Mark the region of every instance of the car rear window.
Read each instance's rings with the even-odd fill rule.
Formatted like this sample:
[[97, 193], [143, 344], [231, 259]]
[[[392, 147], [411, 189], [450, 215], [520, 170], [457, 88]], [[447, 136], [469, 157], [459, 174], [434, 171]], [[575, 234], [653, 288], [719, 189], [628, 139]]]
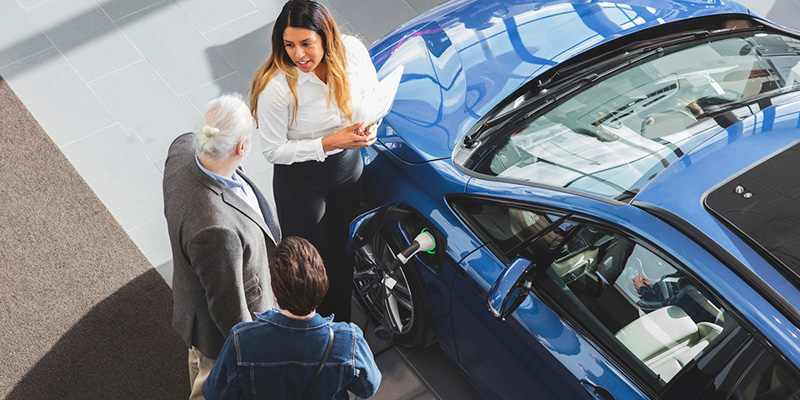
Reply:
[[706, 197], [706, 206], [722, 220], [732, 226], [747, 240], [752, 241], [785, 266], [796, 279], [800, 282], [800, 184], [800, 142], [748, 170], [712, 192]]

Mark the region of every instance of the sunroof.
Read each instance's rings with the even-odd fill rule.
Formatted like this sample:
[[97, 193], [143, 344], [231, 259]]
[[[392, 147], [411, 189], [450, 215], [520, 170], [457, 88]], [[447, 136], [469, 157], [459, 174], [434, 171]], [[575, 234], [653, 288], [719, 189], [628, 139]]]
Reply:
[[706, 199], [706, 206], [725, 222], [736, 228], [745, 239], [754, 242], [778, 261], [783, 264], [796, 279], [800, 280], [800, 144], [796, 144], [734, 178], [708, 195]]

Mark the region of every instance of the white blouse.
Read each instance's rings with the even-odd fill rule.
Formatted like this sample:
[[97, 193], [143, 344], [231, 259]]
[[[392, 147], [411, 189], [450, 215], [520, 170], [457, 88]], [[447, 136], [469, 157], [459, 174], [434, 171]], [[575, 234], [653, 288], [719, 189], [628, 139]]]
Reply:
[[[323, 161], [327, 156], [342, 151], [338, 149], [325, 153], [322, 146], [322, 139], [352, 124], [343, 117], [334, 98], [328, 103], [328, 86], [324, 83], [312, 72], [304, 73], [298, 69], [298, 78], [296, 90], [298, 99], [298, 108], [294, 123], [292, 123], [293, 99], [284, 73], [278, 72], [269, 82], [258, 98], [258, 130], [262, 138], [263, 153], [267, 160], [274, 164], [288, 164], [312, 160]], [[346, 67], [351, 91], [351, 103], [354, 110], [358, 108], [363, 93], [377, 84], [377, 75], [366, 48], [356, 37], [342, 36], [346, 51], [347, 63]]]

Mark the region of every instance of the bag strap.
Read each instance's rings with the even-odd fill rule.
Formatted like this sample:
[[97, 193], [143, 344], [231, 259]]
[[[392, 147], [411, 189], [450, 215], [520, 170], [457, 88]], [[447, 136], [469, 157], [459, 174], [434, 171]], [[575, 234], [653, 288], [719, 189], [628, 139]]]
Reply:
[[327, 326], [329, 331], [329, 335], [327, 345], [323, 356], [313, 376], [307, 385], [303, 393], [302, 399], [305, 399], [309, 389], [315, 382], [319, 376], [331, 352], [334, 338], [334, 332], [330, 324]]

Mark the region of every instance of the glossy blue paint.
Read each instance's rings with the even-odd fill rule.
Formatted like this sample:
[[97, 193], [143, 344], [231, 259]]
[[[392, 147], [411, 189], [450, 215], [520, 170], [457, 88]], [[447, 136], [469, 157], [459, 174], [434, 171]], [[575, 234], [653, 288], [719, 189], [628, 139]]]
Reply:
[[434, 11], [376, 42], [370, 51], [380, 75], [387, 74], [400, 64], [406, 67], [392, 112], [384, 119], [392, 128], [379, 129], [379, 139], [399, 157], [413, 163], [450, 157], [456, 143], [474, 123], [493, 106], [528, 81], [564, 61], [600, 44], [657, 25], [710, 14], [733, 13], [747, 14], [747, 9], [733, 2], [720, 0], [694, 1], [643, 0], [620, 2], [600, 2], [577, 0], [534, 1], [462, 1], [449, 4], [443, 9]]
[[524, 393], [536, 393], [538, 398], [547, 399], [577, 398], [584, 395], [585, 389], [577, 384], [581, 379], [602, 387], [612, 387], [617, 398], [643, 398], [644, 394], [614, 368], [608, 361], [535, 295], [528, 296], [511, 319], [500, 321], [489, 313], [475, 312], [485, 301], [489, 286], [502, 272], [505, 266], [483, 247], [461, 261], [462, 269], [453, 286], [453, 325], [461, 363], [477, 382], [487, 390], [492, 398], [515, 398]]
[[[672, 255], [680, 265], [695, 266], [692, 271], [720, 293], [772, 340], [789, 357], [794, 358], [800, 356], [800, 336], [796, 332], [798, 328], [759, 295], [731, 269], [697, 243], [698, 238], [690, 238], [655, 216], [633, 205], [615, 205], [607, 202], [530, 186], [524, 187], [515, 184], [475, 179], [471, 181], [465, 193], [479, 195], [490, 194], [495, 197], [529, 203], [575, 213], [603, 221], [611, 221], [619, 227], [647, 240], [663, 252]], [[725, 248], [735, 254], [748, 256], [740, 259], [755, 269], [760, 270], [776, 289], [782, 289], [781, 293], [793, 304], [800, 304], [797, 296], [798, 290], [735, 235], [726, 230], [732, 241]], [[468, 267], [466, 274], [478, 274], [469, 277], [478, 284], [486, 292], [499, 275], [498, 271], [481, 266], [479, 274]], [[672, 205], [690, 203], [683, 198], [695, 198], [687, 193], [685, 197], [680, 197], [666, 203]], [[685, 179], [701, 179], [702, 174], [695, 171]], [[725, 229], [723, 225], [717, 221], [718, 229]], [[716, 221], [705, 212], [705, 217]], [[800, 358], [796, 362], [800, 365]]]
[[800, 304], [800, 291], [786, 281], [785, 277], [725, 226], [706, 209], [703, 200], [708, 192], [753, 166], [800, 141], [800, 102], [795, 101], [772, 106], [734, 125], [682, 158], [652, 181], [636, 198], [634, 204], [647, 203], [668, 211], [692, 224], [712, 240], [718, 243], [749, 268], [769, 285], [774, 288], [791, 304]]
[[[517, 297], [524, 296], [522, 294], [514, 292], [516, 286], [531, 264], [531, 261], [523, 258], [518, 258], [513, 261], [500, 275], [493, 284], [488, 294], [487, 302], [494, 316], [505, 318], [506, 311], [510, 309], [510, 305], [514, 303]], [[527, 292], [523, 294], [527, 297]]]
[[[431, 303], [441, 346], [452, 356], [490, 398], [520, 398], [536, 393], [536, 398], [587, 398], [586, 383], [607, 389], [618, 399], [648, 398], [649, 393], [606, 354], [536, 292], [527, 297], [512, 316], [503, 321], [494, 317], [486, 302], [497, 305], [506, 288], [489, 297], [491, 289], [510, 269], [449, 205], [449, 195], [485, 196], [572, 213], [631, 235], [702, 282], [796, 366], [800, 365], [800, 329], [703, 243], [710, 240], [778, 291], [790, 304], [800, 304], [800, 292], [739, 237], [711, 215], [702, 203], [706, 193], [753, 164], [800, 140], [800, 102], [787, 101], [734, 124], [672, 164], [644, 188], [630, 204], [554, 188], [472, 178], [454, 166], [451, 157], [455, 144], [474, 123], [497, 103], [542, 72], [597, 45], [658, 24], [712, 14], [748, 14], [746, 9], [732, 2], [719, 0], [543, 1], [487, 1], [463, 0], [451, 2], [411, 21], [376, 43], [370, 52], [382, 76], [402, 64], [406, 68], [394, 106], [379, 129], [379, 143], [363, 151], [365, 163], [365, 201], [372, 206], [392, 203], [413, 209], [448, 239], [441, 269], [433, 269], [416, 257], [410, 262], [419, 271]], [[700, 231], [689, 236], [645, 207], [661, 208]], [[410, 241], [399, 228], [395, 234], [403, 244]]]

